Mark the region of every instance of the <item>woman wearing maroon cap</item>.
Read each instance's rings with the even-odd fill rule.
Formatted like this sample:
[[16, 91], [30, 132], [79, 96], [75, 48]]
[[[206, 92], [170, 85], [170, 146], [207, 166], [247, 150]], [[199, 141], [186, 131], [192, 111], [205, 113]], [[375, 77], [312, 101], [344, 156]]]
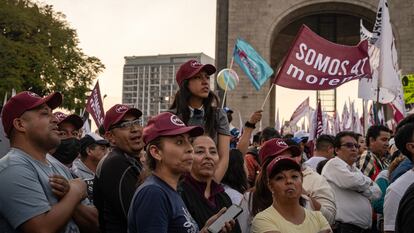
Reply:
[[[261, 169], [256, 180], [255, 185], [249, 192], [246, 192], [242, 200], [241, 205], [243, 211], [237, 219], [240, 224], [243, 233], [250, 233], [250, 229], [252, 220], [258, 213], [264, 210], [269, 207], [272, 203], [272, 195], [271, 191], [268, 186], [267, 172], [266, 168], [271, 161], [276, 157], [283, 156], [293, 157], [297, 157], [301, 155], [300, 147], [294, 146], [288, 146], [283, 139], [279, 138], [275, 138], [265, 142], [261, 148], [260, 147], [259, 155], [261, 163]], [[305, 204], [303, 199], [303, 205]]]
[[254, 218], [252, 224], [252, 233], [260, 233], [264, 232], [269, 233], [328, 233], [332, 232], [328, 222], [323, 216], [321, 212], [308, 210], [300, 205], [300, 200], [302, 193], [302, 188], [303, 176], [301, 170], [301, 166], [293, 159], [287, 156], [278, 156], [271, 161], [264, 169], [266, 170], [268, 182], [268, 188], [271, 190], [273, 202], [271, 206], [260, 212]]
[[203, 127], [205, 131], [215, 142], [218, 148], [219, 160], [217, 166], [217, 170], [215, 174], [215, 180], [220, 183], [227, 169], [230, 145], [230, 131], [227, 116], [223, 109], [218, 109], [219, 99], [210, 88], [210, 76], [216, 72], [216, 68], [212, 65], [208, 64], [203, 65], [194, 60], [190, 60], [180, 66], [176, 76], [176, 80], [180, 88], [177, 92], [173, 103], [170, 107], [170, 111], [180, 117], [186, 125], [197, 125]]
[[[147, 159], [146, 157], [147, 167], [152, 173], [136, 191], [133, 198], [128, 215], [128, 232], [133, 233], [141, 232], [152, 233], [177, 233], [198, 232], [199, 227], [190, 214], [186, 207], [177, 190], [178, 183], [181, 176], [186, 173], [190, 172], [193, 162], [193, 148], [190, 142], [190, 137], [198, 136], [203, 134], [203, 128], [195, 126], [193, 127], [188, 127], [175, 115], [168, 112], [164, 112], [152, 118], [144, 129], [143, 138], [146, 147]], [[217, 217], [225, 211], [224, 207], [220, 212], [207, 221], [206, 226], [213, 222]], [[223, 228], [223, 233], [232, 229], [231, 223], [227, 223]], [[206, 227], [200, 231], [207, 233]]]

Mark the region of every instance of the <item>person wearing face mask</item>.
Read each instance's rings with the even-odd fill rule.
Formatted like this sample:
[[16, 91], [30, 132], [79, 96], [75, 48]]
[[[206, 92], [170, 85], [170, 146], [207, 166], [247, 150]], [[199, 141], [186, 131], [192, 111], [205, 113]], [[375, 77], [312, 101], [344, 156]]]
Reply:
[[59, 134], [61, 139], [61, 143], [59, 145], [52, 154], [55, 158], [68, 167], [72, 167], [72, 162], [77, 158], [80, 152], [81, 147], [79, 138], [81, 134], [80, 131], [83, 125], [83, 121], [81, 117], [75, 114], [67, 115], [61, 112], [55, 112], [53, 115], [57, 118], [58, 122]]
[[135, 190], [138, 184], [138, 180], [143, 167], [139, 159], [139, 156], [144, 146], [142, 138], [142, 131], [141, 120], [142, 112], [135, 108], [131, 108], [126, 105], [116, 104], [106, 112], [103, 124], [105, 131], [105, 138], [110, 142], [112, 149], [100, 162], [97, 168], [93, 185], [93, 191], [94, 203], [97, 207], [99, 211], [99, 220], [102, 233], [127, 233], [127, 222], [128, 210]]
[[[93, 217], [97, 215], [96, 209], [85, 205], [83, 200], [86, 196], [86, 184], [80, 179], [74, 179], [68, 169], [47, 152], [59, 146], [60, 140], [56, 117], [51, 112], [63, 102], [61, 93], [55, 93], [43, 98], [32, 92], [24, 91], [12, 97], [5, 105], [2, 112], [2, 121], [5, 133], [10, 140], [11, 150], [0, 161], [0, 185], [2, 189], [0, 193], [0, 232], [61, 232], [65, 233], [94, 232], [98, 229]], [[4, 228], [5, 221], [9, 229]]]

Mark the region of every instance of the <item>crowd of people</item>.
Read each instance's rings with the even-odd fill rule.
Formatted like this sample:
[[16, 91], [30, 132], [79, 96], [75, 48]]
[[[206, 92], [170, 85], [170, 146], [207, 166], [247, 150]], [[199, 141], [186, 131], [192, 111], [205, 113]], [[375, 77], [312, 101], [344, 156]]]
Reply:
[[141, 122], [142, 111], [122, 104], [116, 104], [106, 112], [103, 124], [96, 133], [82, 133], [83, 119], [75, 114], [68, 115], [53, 110], [61, 105], [63, 96], [57, 92], [44, 97], [28, 91], [23, 91], [10, 98], [3, 107], [1, 117], [5, 133], [10, 141], [11, 150], [0, 160], [0, 232], [62, 232], [66, 233], [91, 232], [114, 233], [211, 232], [210, 226], [234, 204], [243, 209], [240, 214], [223, 222], [220, 232], [265, 233], [339, 233], [414, 232], [414, 226], [410, 221], [414, 207], [414, 174], [412, 161], [414, 157], [414, 116], [407, 116], [394, 131], [382, 125], [371, 125], [365, 136], [344, 130], [336, 135], [322, 135], [309, 142], [309, 134], [303, 131], [283, 135], [271, 126], [257, 132], [256, 125], [262, 118], [262, 110], [254, 111], [241, 130], [231, 124], [233, 111], [229, 108], [219, 109], [219, 99], [210, 88], [210, 76], [216, 72], [216, 67], [191, 60], [182, 65], [175, 76], [179, 89], [169, 111], [151, 117], [144, 127]]

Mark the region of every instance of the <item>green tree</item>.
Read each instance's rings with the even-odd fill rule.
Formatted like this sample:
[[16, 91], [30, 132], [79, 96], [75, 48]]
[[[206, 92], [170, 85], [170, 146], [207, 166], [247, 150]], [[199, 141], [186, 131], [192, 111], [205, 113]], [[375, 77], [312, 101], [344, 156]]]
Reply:
[[63, 107], [70, 110], [76, 110], [84, 108], [87, 95], [94, 80], [105, 67], [98, 58], [86, 55], [78, 46], [79, 42], [76, 31], [69, 26], [62, 13], [54, 11], [52, 5], [41, 5], [28, 0], [0, 0], [0, 94], [7, 92], [14, 88], [18, 91], [29, 90], [42, 95], [55, 91], [61, 92], [64, 96]]

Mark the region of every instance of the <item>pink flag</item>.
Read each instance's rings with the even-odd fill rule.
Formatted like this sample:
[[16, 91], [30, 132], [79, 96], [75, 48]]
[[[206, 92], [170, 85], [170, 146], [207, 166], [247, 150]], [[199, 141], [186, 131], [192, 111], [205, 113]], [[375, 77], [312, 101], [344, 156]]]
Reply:
[[299, 105], [292, 115], [290, 119], [290, 125], [296, 125], [296, 124], [305, 114], [309, 112], [309, 97], [308, 97]]
[[86, 107], [86, 111], [90, 113], [92, 116], [98, 128], [103, 124], [104, 116], [103, 104], [100, 91], [99, 85], [99, 81], [97, 81], [97, 82], [89, 97], [87, 101]]
[[341, 85], [346, 82], [364, 77], [371, 77], [371, 72], [368, 54], [368, 43], [366, 40], [362, 41], [356, 46], [348, 46], [336, 44], [324, 39], [312, 31], [307, 27], [303, 25], [290, 49], [288, 54], [278, 74], [274, 81], [275, 84], [288, 88], [304, 90], [322, 90], [333, 89]]
[[318, 100], [317, 107], [313, 114], [310, 127], [310, 132], [309, 141], [313, 141], [317, 139], [323, 132], [323, 120], [321, 106], [320, 100]]
[[392, 108], [393, 112], [393, 117], [396, 123], [398, 124], [404, 117], [404, 115], [399, 108], [397, 108], [394, 104], [394, 102], [390, 103], [389, 102], [389, 106]]

